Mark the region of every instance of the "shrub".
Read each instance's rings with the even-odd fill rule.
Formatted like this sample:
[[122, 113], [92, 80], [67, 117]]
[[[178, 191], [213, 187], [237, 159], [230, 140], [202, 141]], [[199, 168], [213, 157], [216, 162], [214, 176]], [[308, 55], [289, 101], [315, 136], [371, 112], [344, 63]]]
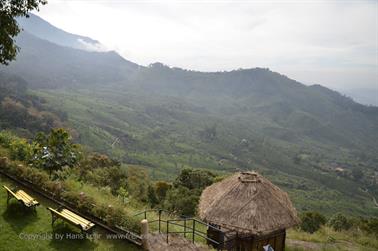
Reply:
[[45, 186], [45, 189], [50, 192], [53, 196], [60, 197], [63, 190], [63, 186], [61, 182], [57, 181], [48, 181]]
[[0, 168], [6, 170], [8, 169], [8, 158], [6, 157], [1, 157], [0, 160]]
[[375, 234], [377, 237], [378, 235], [378, 218], [372, 218], [368, 220], [367, 225], [367, 232]]
[[138, 233], [139, 235], [141, 231], [140, 227], [140, 223], [138, 219], [134, 217], [126, 216], [124, 221], [122, 225], [125, 228], [129, 230]]
[[75, 205], [77, 204], [77, 202], [80, 198], [79, 199], [79, 194], [75, 193], [77, 192], [71, 191], [64, 191], [62, 194], [62, 198], [67, 201]]
[[124, 221], [124, 216], [125, 212], [124, 212], [123, 208], [117, 207], [111, 206], [113, 205], [108, 205], [107, 210], [107, 214], [105, 220], [108, 224], [113, 226], [122, 225]]
[[26, 169], [27, 171], [27, 176], [23, 178], [28, 180], [35, 185], [41, 187], [41, 188], [45, 188], [47, 183], [49, 180], [49, 176], [44, 172], [34, 168], [27, 167]]
[[93, 206], [92, 210], [91, 211], [93, 215], [103, 220], [105, 220], [107, 213], [107, 205], [103, 204], [101, 204]]
[[346, 230], [350, 229], [351, 225], [350, 221], [342, 214], [340, 213], [338, 213], [334, 215], [329, 219], [328, 224], [331, 227], [336, 231]]
[[82, 192], [80, 193], [79, 194], [79, 200], [77, 202], [77, 208], [80, 210], [84, 211], [88, 213], [91, 213], [93, 206], [94, 204], [95, 206], [95, 202], [94, 198], [91, 197], [86, 195]]
[[15, 138], [15, 136], [11, 133], [8, 131], [1, 131], [0, 134], [0, 145], [6, 148], [8, 148], [10, 144]]
[[313, 233], [320, 229], [320, 227], [326, 223], [326, 219], [324, 216], [317, 212], [306, 212], [302, 214], [301, 213], [300, 219], [301, 217], [301, 222], [300, 226], [301, 230], [312, 234]]
[[30, 144], [24, 139], [14, 139], [9, 145], [10, 154], [10, 158], [13, 160], [17, 160], [24, 161], [29, 159], [32, 154], [32, 148]]

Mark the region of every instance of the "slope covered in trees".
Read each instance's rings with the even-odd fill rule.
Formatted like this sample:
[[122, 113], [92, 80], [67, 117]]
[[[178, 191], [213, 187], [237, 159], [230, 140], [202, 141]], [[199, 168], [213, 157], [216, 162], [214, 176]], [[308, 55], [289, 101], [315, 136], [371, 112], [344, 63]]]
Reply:
[[42, 98], [29, 94], [26, 81], [17, 76], [4, 73], [0, 73], [0, 129], [9, 129], [20, 133], [25, 136], [30, 136], [34, 133], [40, 131], [46, 132], [56, 127], [60, 127], [64, 125], [64, 122], [67, 118], [66, 113], [55, 110], [46, 105], [46, 101]]

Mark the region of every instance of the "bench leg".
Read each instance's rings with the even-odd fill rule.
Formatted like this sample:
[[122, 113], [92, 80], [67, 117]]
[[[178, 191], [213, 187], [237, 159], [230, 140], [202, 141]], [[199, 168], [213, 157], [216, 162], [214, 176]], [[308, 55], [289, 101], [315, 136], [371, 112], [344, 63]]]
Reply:
[[51, 225], [52, 223], [52, 227], [53, 227], [55, 220], [56, 222], [57, 217], [51, 212], [52, 220]]
[[7, 208], [9, 204], [9, 201], [11, 198], [9, 191], [7, 191]]

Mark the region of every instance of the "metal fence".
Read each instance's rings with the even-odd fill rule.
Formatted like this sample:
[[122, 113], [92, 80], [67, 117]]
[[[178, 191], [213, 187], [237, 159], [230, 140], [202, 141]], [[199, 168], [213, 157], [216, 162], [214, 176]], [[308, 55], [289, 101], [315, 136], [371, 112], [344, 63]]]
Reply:
[[[209, 244], [219, 249], [219, 247], [224, 243], [217, 240], [207, 237], [207, 232], [200, 230], [205, 228], [207, 229], [211, 228], [212, 230], [222, 232], [220, 229], [207, 223], [194, 218], [181, 215], [179, 219], [168, 219], [166, 220], [162, 218], [162, 213], [167, 213], [168, 216], [173, 214], [171, 212], [161, 209], [152, 209], [150, 210], [146, 210], [139, 213], [133, 216], [138, 216], [143, 215], [145, 220], [146, 218], [150, 224], [157, 222], [158, 226], [158, 233], [164, 233], [167, 235], [166, 238], [167, 244], [169, 241], [169, 234], [183, 234], [183, 236], [187, 238], [190, 237], [193, 243], [195, 242], [195, 237], [203, 238]], [[157, 212], [158, 216], [157, 219], [148, 219], [148, 212]], [[177, 228], [178, 227], [183, 231], [178, 231]], [[163, 225], [165, 228], [165, 233], [163, 230]]]

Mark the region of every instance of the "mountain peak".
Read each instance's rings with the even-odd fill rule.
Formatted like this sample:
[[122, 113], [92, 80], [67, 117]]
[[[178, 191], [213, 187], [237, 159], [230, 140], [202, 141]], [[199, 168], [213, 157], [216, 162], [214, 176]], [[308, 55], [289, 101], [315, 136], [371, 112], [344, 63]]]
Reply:
[[18, 24], [20, 25], [22, 29], [32, 34], [37, 37], [59, 45], [88, 51], [104, 51], [108, 50], [98, 41], [91, 38], [70, 33], [58, 28], [36, 15], [29, 13], [29, 17], [22, 17], [17, 19]]

